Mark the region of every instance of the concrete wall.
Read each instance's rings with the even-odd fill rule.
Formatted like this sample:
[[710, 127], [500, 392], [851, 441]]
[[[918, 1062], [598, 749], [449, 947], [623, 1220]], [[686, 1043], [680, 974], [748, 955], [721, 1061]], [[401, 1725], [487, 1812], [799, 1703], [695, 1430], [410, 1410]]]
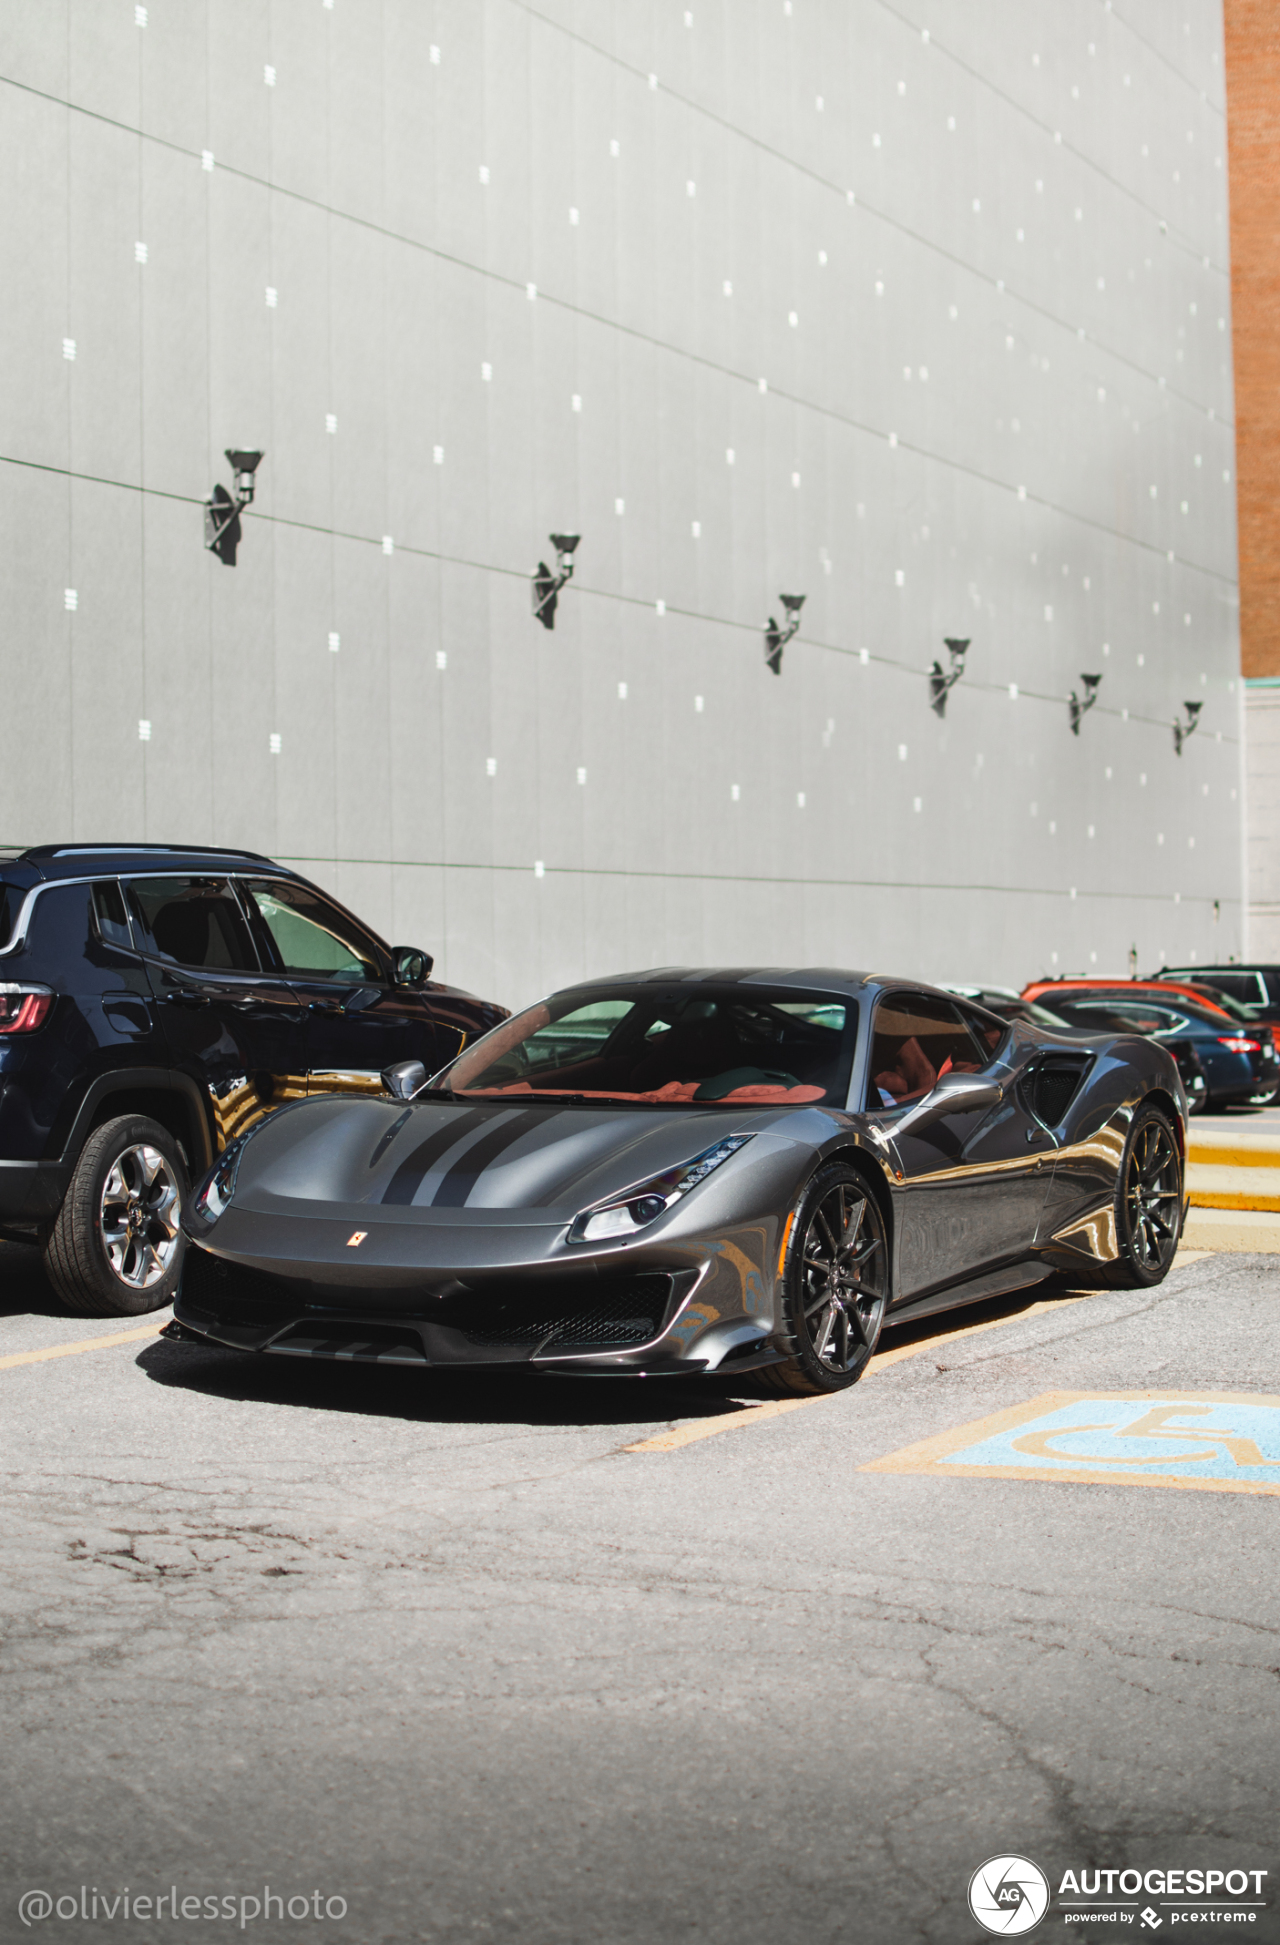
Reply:
[[[1238, 646], [1221, 17], [1217, 0], [1127, 0], [1122, 19], [1097, 0], [717, 0], [539, 0], [40, 0], [0, 0], [0, 368], [4, 373], [0, 842], [133, 837], [246, 844], [299, 863], [396, 939], [433, 948], [445, 977], [513, 1003], [581, 973], [664, 962], [891, 964], [937, 978], [1001, 980], [1239, 951], [1242, 904]], [[267, 449], [236, 569], [202, 551], [200, 506], [233, 443]], [[577, 575], [550, 634], [532, 621], [527, 577], [553, 527], [581, 530]], [[761, 629], [783, 589], [809, 596], [780, 679], [764, 668]], [[944, 635], [972, 637], [965, 677], [937, 719], [925, 677]], [[1084, 670], [1103, 674], [1100, 701], [1073, 737], [1066, 698]], [[1204, 704], [1199, 730], [1177, 757], [1170, 725], [1187, 697]]]

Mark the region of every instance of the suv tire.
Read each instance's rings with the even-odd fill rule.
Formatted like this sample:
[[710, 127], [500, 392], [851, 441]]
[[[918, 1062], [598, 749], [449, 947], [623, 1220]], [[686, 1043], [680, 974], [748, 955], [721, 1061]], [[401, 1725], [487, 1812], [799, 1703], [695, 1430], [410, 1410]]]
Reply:
[[179, 1282], [186, 1243], [177, 1224], [187, 1184], [176, 1141], [164, 1127], [141, 1115], [122, 1115], [92, 1131], [80, 1155], [44, 1253], [45, 1270], [56, 1293], [71, 1311], [85, 1316], [138, 1315], [164, 1307], [173, 1300]]

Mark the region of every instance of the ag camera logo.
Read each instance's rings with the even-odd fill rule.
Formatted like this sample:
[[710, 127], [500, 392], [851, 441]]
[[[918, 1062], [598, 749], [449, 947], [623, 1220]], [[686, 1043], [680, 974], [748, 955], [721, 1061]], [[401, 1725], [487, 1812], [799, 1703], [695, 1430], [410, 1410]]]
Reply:
[[1019, 1855], [999, 1855], [986, 1861], [971, 1877], [968, 1893], [969, 1907], [974, 1918], [986, 1931], [1001, 1936], [1017, 1936], [1031, 1931], [1044, 1917], [1050, 1898], [1050, 1886], [1044, 1873], [1033, 1861]]

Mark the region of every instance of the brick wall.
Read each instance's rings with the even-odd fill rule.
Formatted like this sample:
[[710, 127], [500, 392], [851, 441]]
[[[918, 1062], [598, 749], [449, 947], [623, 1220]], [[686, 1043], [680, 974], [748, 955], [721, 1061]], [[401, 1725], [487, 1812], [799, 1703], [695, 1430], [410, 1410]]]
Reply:
[[1274, 0], [1225, 0], [1234, 347], [1236, 398], [1242, 668], [1247, 677], [1280, 676], [1280, 11]]

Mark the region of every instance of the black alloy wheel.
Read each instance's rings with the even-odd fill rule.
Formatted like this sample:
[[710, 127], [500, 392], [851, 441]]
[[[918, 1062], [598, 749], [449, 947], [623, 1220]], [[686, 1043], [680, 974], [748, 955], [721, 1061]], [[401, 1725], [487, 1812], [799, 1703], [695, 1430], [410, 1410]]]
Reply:
[[787, 1239], [777, 1340], [791, 1353], [786, 1362], [760, 1372], [765, 1388], [786, 1395], [831, 1393], [851, 1386], [865, 1370], [880, 1333], [889, 1296], [889, 1267], [886, 1225], [869, 1183], [853, 1168], [836, 1163], [821, 1169], [809, 1183], [792, 1218]]
[[1183, 1211], [1183, 1167], [1173, 1129], [1162, 1111], [1149, 1105], [1138, 1110], [1127, 1138], [1119, 1170], [1115, 1206], [1118, 1255], [1109, 1279], [1116, 1288], [1149, 1288], [1162, 1281], [1174, 1260], [1181, 1231]]

